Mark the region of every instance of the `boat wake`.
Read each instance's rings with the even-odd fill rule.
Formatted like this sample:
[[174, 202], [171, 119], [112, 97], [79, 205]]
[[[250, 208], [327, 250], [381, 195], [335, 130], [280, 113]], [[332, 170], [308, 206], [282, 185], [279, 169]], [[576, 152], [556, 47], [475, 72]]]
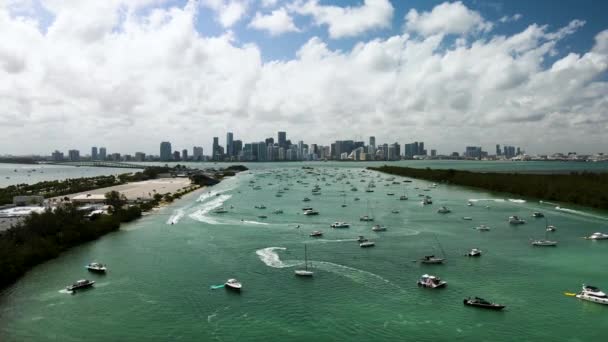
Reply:
[[366, 271], [334, 263], [322, 261], [312, 261], [314, 268], [340, 275], [365, 286], [378, 289], [385, 289], [388, 287], [398, 290], [402, 290], [399, 286], [376, 274]]
[[505, 202], [505, 200], [503, 199], [493, 199], [489, 198], [491, 199], [470, 199], [467, 201], [472, 202], [479, 202], [484, 201], [501, 202]]
[[66, 289], [62, 289], [58, 291], [59, 293], [66, 294], [72, 294], [72, 291], [70, 291]]
[[333, 240], [325, 239], [316, 239], [307, 241], [304, 243], [309, 243], [313, 244], [314, 243], [325, 243], [344, 242], [353, 242], [358, 240], [356, 239], [352, 238], [354, 239], [337, 239]]
[[603, 216], [593, 214], [585, 212], [572, 209], [564, 208], [556, 205], [555, 209], [559, 211], [565, 212], [573, 214], [601, 220], [608, 220], [608, 218]]
[[283, 247], [268, 247], [261, 249], [257, 250], [256, 253], [261, 261], [268, 266], [274, 268], [282, 268], [293, 267], [302, 263], [303, 262], [295, 260], [285, 261], [286, 262], [281, 261], [279, 256], [276, 250], [287, 250]]
[[526, 201], [522, 199], [508, 199], [509, 202], [516, 203], [526, 203]]
[[200, 222], [211, 224], [218, 224], [218, 221], [211, 217], [207, 216], [211, 211], [220, 207], [224, 204], [224, 202], [231, 198], [233, 195], [219, 195], [221, 196], [216, 196], [216, 198], [212, 200], [202, 204], [200, 207], [196, 208], [196, 211], [190, 214], [189, 217]]
[[263, 222], [254, 221], [246, 220], [242, 220], [244, 221], [240, 221], [243, 223], [257, 225], [269, 225], [269, 223]]
[[185, 215], [184, 209], [180, 208], [175, 210], [174, 211], [173, 213], [167, 221], [166, 224], [177, 224], [181, 218]]

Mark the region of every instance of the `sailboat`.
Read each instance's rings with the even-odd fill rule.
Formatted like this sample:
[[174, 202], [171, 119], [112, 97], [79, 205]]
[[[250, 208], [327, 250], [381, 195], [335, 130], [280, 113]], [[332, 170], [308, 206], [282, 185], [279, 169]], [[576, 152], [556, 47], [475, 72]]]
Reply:
[[548, 221], [546, 217], [545, 218], [545, 223], [546, 221], [545, 230], [545, 238], [543, 239], [534, 240], [530, 243], [534, 246], [540, 246], [542, 247], [547, 246], [551, 246], [553, 247], [557, 246], [558, 242], [556, 241], [548, 240], [548, 232], [550, 231], [548, 228]]
[[441, 250], [443, 258], [437, 257], [434, 255], [427, 255], [420, 259], [421, 264], [442, 264], [445, 260], [445, 253], [438, 240], [435, 234], [434, 236], [436, 241]]
[[304, 244], [305, 254], [305, 265], [304, 263], [305, 269], [303, 270], [295, 270], [294, 272], [296, 276], [311, 277], [312, 277], [314, 273], [313, 272], [308, 270], [307, 251], [307, 246], [308, 245]]
[[360, 221], [369, 222], [374, 221], [373, 215], [370, 215], [369, 212], [369, 200], [367, 203], [367, 209], [368, 213], [365, 215], [360, 217]]
[[400, 200], [408, 200], [408, 198], [406, 194], [405, 188], [405, 184], [404, 186], [404, 190], [403, 195], [400, 196]]

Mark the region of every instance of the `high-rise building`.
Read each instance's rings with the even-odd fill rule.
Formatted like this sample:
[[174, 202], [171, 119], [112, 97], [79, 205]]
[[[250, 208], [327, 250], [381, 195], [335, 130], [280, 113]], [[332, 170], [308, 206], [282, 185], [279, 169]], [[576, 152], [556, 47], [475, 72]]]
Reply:
[[174, 151], [173, 154], [173, 160], [175, 161], [179, 161], [180, 159], [180, 152], [178, 151]]
[[234, 140], [233, 144], [234, 148], [234, 156], [240, 156], [243, 148], [243, 144], [241, 140]]
[[270, 137], [268, 138], [266, 138], [265, 141], [266, 145], [273, 145], [274, 143], [274, 138]]
[[370, 136], [369, 139], [369, 146], [371, 146], [374, 151], [376, 146], [376, 141], [375, 136]]
[[55, 161], [60, 162], [64, 160], [64, 154], [61, 152], [57, 150], [56, 150], [52, 153], [52, 157], [53, 161]]
[[267, 147], [265, 143], [266, 142], [258, 142], [256, 148], [257, 146], [257, 160], [261, 162], [267, 161]]
[[496, 156], [500, 156], [502, 153], [501, 154], [501, 149], [500, 144], [496, 144]]
[[468, 158], [472, 158], [481, 159], [482, 153], [482, 149], [481, 147], [473, 146], [467, 146], [465, 150], [464, 156]]
[[68, 154], [69, 158], [70, 161], [75, 162], [80, 160], [79, 150], [69, 150]]
[[214, 160], [218, 160], [220, 159], [219, 148], [219, 138], [217, 137], [213, 137], [212, 155], [212, 159]]
[[97, 147], [92, 147], [91, 152], [91, 160], [96, 161], [94, 160], [98, 160], [98, 151]]
[[163, 161], [171, 161], [172, 157], [171, 156], [172, 150], [171, 143], [169, 142], [161, 142], [160, 147], [160, 160]]
[[107, 155], [106, 148], [104, 147], [100, 147], [99, 152], [99, 160], [103, 160], [102, 161], [106, 159]]
[[436, 150], [435, 149], [431, 149], [431, 157], [436, 157]]
[[416, 154], [421, 155], [426, 155], [427, 153], [424, 147], [424, 142], [419, 142], [418, 145], [418, 153]]
[[286, 149], [288, 148], [286, 136], [286, 132], [279, 131], [278, 134], [278, 143], [279, 147], [282, 147]]
[[193, 149], [193, 160], [196, 161], [202, 161], [203, 159], [203, 147], [198, 146], [194, 146]]
[[187, 161], [188, 159], [188, 151], [187, 149], [183, 149], [182, 152], [181, 158], [183, 161]]
[[136, 152], [135, 155], [135, 161], [141, 162], [145, 161], [146, 154], [142, 152]]
[[226, 142], [226, 153], [229, 158], [233, 156], [234, 156], [233, 136], [233, 135], [232, 131], [227, 133]]

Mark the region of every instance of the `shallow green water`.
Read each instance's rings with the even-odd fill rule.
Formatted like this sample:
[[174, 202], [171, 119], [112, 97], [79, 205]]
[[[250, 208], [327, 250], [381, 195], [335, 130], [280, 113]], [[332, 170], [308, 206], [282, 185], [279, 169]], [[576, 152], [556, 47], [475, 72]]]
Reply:
[[[507, 197], [443, 184], [427, 192], [430, 183], [416, 180], [412, 183], [386, 186], [388, 176], [365, 171], [355, 166], [315, 168], [326, 177], [307, 174], [298, 166], [277, 168], [268, 163], [204, 191], [193, 194], [102, 239], [74, 249], [32, 271], [0, 296], [0, 341], [105, 341], [302, 340], [370, 341], [387, 340], [587, 341], [600, 339], [608, 326], [608, 307], [564, 296], [563, 291], [577, 292], [582, 282], [608, 289], [607, 259], [608, 241], [589, 241], [579, 238], [597, 231], [608, 231], [607, 213], [527, 201], [509, 201]], [[557, 248], [536, 248], [529, 246], [529, 238], [544, 236], [545, 221], [531, 218], [532, 211], [543, 211], [557, 230], [551, 237], [559, 241]], [[462, 306], [463, 297], [478, 296], [507, 305], [505, 312], [491, 312]], [[443, 290], [420, 289], [415, 282], [423, 273], [437, 274], [449, 283]], [[84, 276], [98, 281], [95, 288], [72, 296], [61, 289]], [[305, 242], [316, 275], [311, 279], [296, 278], [293, 272], [302, 262]], [[209, 287], [237, 277], [245, 285], [241, 295]], [[444, 249], [448, 262], [443, 265], [421, 265], [412, 261], [428, 253], [442, 255]], [[103, 277], [87, 273], [83, 266], [92, 260], [107, 263], [111, 271]], [[367, 213], [374, 214], [377, 223], [388, 226], [387, 232], [372, 233], [372, 223], [359, 222], [359, 216]], [[362, 250], [354, 240], [360, 234], [376, 241], [376, 247]], [[506, 223], [508, 215], [522, 215], [529, 223], [516, 227]], [[480, 259], [463, 257], [464, 253], [475, 246], [485, 252]], [[329, 224], [339, 220], [353, 224], [350, 229], [330, 229]], [[303, 216], [300, 210], [309, 205], [320, 211], [320, 216]], [[421, 206], [418, 194], [432, 195], [434, 205]], [[325, 234], [320, 240], [307, 237], [312, 230], [322, 230]], [[492, 230], [484, 233], [471, 228], [485, 222]], [[364, 192], [365, 186], [372, 178], [376, 185], [373, 193]], [[230, 212], [218, 215], [210, 212], [221, 205]], [[453, 211], [443, 215], [435, 212], [443, 204]], [[322, 188], [320, 196], [310, 194], [315, 183]], [[408, 201], [398, 201], [404, 191], [411, 197]], [[478, 199], [472, 207], [465, 206], [468, 199]], [[279, 189], [289, 187], [280, 197], [275, 197]], [[472, 221], [461, 220], [464, 215], [473, 217]], [[279, 207], [284, 214], [271, 213]], [[260, 185], [262, 190], [254, 190], [251, 185]], [[253, 208], [263, 203], [268, 209]], [[358, 192], [349, 191], [354, 184]], [[301, 202], [307, 196], [312, 202]]]

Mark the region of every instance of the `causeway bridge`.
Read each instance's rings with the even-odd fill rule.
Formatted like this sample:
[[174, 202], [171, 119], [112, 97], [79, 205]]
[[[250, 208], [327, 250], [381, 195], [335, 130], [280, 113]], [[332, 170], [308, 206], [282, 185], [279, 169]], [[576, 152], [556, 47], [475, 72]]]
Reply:
[[105, 161], [90, 161], [68, 162], [54, 162], [48, 161], [50, 162], [45, 162], [40, 164], [53, 165], [71, 166], [78, 167], [97, 167], [118, 168], [141, 169], [143, 169], [146, 167], [143, 165], [135, 164], [119, 162]]

